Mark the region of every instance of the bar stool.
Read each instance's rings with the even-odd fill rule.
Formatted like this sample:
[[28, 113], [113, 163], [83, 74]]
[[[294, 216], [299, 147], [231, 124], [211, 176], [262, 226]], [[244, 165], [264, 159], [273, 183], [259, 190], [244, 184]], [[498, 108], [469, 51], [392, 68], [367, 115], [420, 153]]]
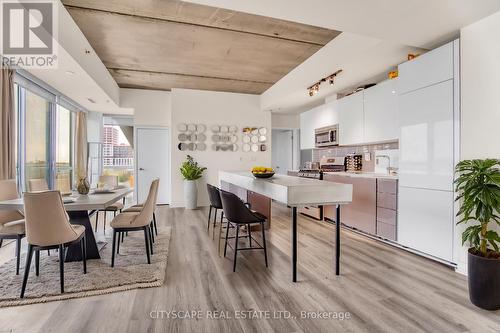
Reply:
[[[232, 193], [220, 189], [220, 194], [224, 213], [228, 222], [228, 225], [226, 229], [226, 233], [224, 251], [224, 258], [226, 255], [228, 240], [229, 239], [235, 238], [234, 256], [233, 263], [233, 272], [235, 272], [237, 259], [237, 252], [243, 250], [255, 250], [260, 249], [264, 250], [265, 264], [268, 268], [267, 249], [266, 244], [264, 223], [266, 222], [266, 217], [257, 212], [253, 212], [246, 204], [241, 201], [239, 197]], [[241, 226], [246, 226], [248, 233], [249, 247], [243, 248], [238, 248], [239, 232]], [[251, 237], [251, 225], [259, 224], [261, 225], [263, 246]], [[235, 237], [229, 237], [229, 225], [232, 224], [236, 229], [236, 233]], [[259, 246], [252, 247], [252, 240]]]
[[[212, 211], [212, 209], [215, 209], [215, 212], [213, 222], [213, 238], [214, 240], [216, 222], [217, 220], [217, 213], [219, 209], [221, 210], [223, 209], [222, 204], [219, 188], [216, 187], [210, 184], [207, 184], [207, 189], [209, 197], [210, 203], [209, 213], [208, 217], [207, 226], [207, 231], [209, 230]], [[220, 219], [221, 229], [222, 227], [223, 220], [224, 216], [224, 212], [222, 211]]]

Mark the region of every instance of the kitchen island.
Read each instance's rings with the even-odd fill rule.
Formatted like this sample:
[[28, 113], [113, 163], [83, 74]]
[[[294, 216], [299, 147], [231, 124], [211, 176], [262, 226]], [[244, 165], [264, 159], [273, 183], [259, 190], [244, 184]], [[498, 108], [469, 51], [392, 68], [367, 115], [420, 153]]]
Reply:
[[268, 179], [256, 179], [251, 172], [241, 171], [219, 171], [219, 181], [224, 189], [224, 183], [252, 192], [292, 207], [292, 226], [291, 230], [292, 256], [292, 281], [297, 282], [297, 207], [315, 204], [320, 205], [336, 205], [336, 275], [340, 274], [340, 206], [352, 202], [352, 185], [283, 175], [276, 175]]

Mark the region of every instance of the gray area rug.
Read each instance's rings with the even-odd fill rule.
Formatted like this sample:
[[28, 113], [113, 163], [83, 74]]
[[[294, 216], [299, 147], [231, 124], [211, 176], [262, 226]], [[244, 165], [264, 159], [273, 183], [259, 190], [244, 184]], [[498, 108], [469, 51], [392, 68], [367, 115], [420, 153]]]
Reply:
[[35, 275], [34, 255], [24, 299], [19, 299], [24, 271], [26, 254], [22, 254], [20, 275], [15, 276], [15, 258], [0, 266], [0, 307], [14, 306], [98, 295], [115, 292], [141, 288], [155, 287], [163, 285], [165, 279], [171, 228], [167, 227], [159, 230], [159, 235], [155, 237], [154, 254], [151, 258], [151, 265], [147, 264], [143, 232], [129, 232], [129, 235], [120, 246], [120, 253], [115, 258], [115, 268], [110, 268], [111, 256], [112, 235], [108, 236], [107, 240], [108, 244], [100, 251], [101, 259], [93, 260], [87, 260], [87, 274], [83, 275], [83, 267], [81, 262], [73, 262], [65, 263], [65, 294], [60, 294], [60, 288], [58, 254], [52, 250], [51, 256], [47, 256], [47, 251], [40, 251], [40, 276]]

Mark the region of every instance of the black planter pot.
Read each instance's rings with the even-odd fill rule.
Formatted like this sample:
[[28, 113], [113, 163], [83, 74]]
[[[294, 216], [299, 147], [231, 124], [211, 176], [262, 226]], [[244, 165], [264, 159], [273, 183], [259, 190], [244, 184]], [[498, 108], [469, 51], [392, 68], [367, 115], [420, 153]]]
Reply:
[[468, 283], [470, 300], [475, 305], [483, 309], [490, 310], [496, 310], [500, 309], [500, 259], [490, 258], [485, 258], [471, 253], [471, 249], [468, 250]]

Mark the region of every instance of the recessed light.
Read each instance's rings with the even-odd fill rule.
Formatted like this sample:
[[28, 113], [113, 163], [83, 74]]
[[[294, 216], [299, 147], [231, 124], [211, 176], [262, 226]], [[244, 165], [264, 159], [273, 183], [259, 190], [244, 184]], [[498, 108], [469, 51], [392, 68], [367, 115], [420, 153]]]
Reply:
[[94, 104], [96, 104], [96, 101], [91, 98], [87, 98], [88, 101]]
[[397, 92], [394, 90], [392, 90], [392, 93], [395, 94]]
[[74, 75], [76, 73], [74, 71], [68, 70], [67, 69], [66, 74], [70, 75]]

